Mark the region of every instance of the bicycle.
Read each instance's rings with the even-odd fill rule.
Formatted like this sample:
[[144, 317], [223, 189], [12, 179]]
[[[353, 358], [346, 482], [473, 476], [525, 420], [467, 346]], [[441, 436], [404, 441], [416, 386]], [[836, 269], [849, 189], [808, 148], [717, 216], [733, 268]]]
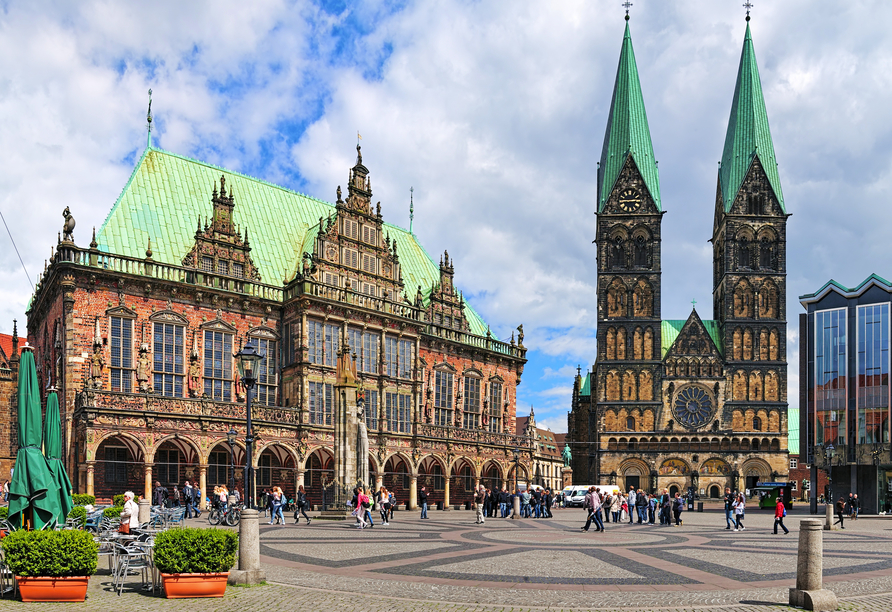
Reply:
[[211, 525], [217, 525], [224, 523], [225, 525], [233, 527], [239, 525], [241, 514], [241, 508], [233, 505], [224, 510], [216, 506], [211, 509], [208, 515], [208, 520]]

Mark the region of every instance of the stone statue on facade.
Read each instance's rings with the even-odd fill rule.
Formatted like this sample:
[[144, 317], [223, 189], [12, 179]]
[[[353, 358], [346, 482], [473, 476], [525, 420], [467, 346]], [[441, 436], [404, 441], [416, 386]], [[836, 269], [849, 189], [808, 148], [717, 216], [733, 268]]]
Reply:
[[201, 393], [201, 368], [198, 355], [197, 350], [193, 350], [190, 360], [188, 375], [188, 386], [189, 396], [193, 398], [199, 397]]
[[102, 389], [103, 373], [105, 362], [102, 339], [100, 329], [99, 319], [97, 317], [95, 328], [93, 346], [93, 353], [90, 358], [89, 365], [89, 379], [86, 386], [92, 389]]
[[149, 345], [145, 343], [140, 344], [136, 374], [139, 392], [144, 393], [148, 392], [150, 390], [149, 379], [151, 366], [149, 352]]
[[73, 231], [75, 227], [75, 218], [71, 215], [69, 207], [66, 206], [62, 214], [65, 221], [63, 227], [63, 241], [69, 242], [73, 242]]
[[564, 467], [569, 467], [571, 462], [572, 456], [571, 450], [568, 444], [566, 444], [562, 452], [562, 458], [564, 463]]

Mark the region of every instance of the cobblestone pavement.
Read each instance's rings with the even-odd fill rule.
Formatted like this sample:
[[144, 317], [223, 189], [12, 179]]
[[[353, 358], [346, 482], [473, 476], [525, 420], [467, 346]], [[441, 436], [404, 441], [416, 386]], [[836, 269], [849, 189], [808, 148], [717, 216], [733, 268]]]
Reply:
[[[686, 513], [681, 528], [608, 523], [606, 533], [581, 533], [582, 510], [557, 510], [555, 519], [516, 521], [489, 518], [485, 525], [475, 525], [473, 512], [431, 512], [431, 520], [419, 520], [416, 513], [398, 512], [389, 526], [357, 531], [350, 523], [314, 520], [312, 525], [261, 526], [262, 559], [270, 584], [251, 588], [230, 587], [225, 598], [199, 602], [207, 610], [302, 610], [310, 602], [314, 609], [375, 612], [389, 610], [445, 612], [596, 609], [601, 610], [785, 610], [789, 587], [794, 585], [799, 520], [807, 515], [793, 513], [786, 519], [791, 535], [773, 535], [771, 513], [748, 512], [745, 532], [726, 531], [722, 512]], [[824, 585], [838, 593], [842, 610], [861, 611], [892, 610], [892, 518], [879, 517], [847, 522], [845, 531], [824, 532]], [[111, 592], [107, 569], [92, 577], [87, 602], [80, 604], [42, 604], [40, 610], [182, 609], [182, 603], [140, 590], [139, 577], [133, 577], [120, 597]], [[23, 608], [21, 602], [0, 599], [0, 611]]]

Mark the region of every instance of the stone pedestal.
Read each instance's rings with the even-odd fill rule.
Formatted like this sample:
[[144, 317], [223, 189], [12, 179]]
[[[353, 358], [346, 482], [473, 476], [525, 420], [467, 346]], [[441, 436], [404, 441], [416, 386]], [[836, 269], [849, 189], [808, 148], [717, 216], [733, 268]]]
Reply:
[[826, 530], [832, 530], [833, 520], [833, 506], [830, 502], [825, 505], [825, 519], [823, 529]]
[[142, 498], [138, 503], [138, 520], [141, 525], [149, 522], [151, 518], [151, 501], [147, 498]]
[[239, 529], [239, 552], [238, 569], [231, 570], [228, 580], [228, 584], [259, 584], [265, 582], [265, 574], [260, 566], [259, 539], [259, 511], [251, 509], [245, 509], [241, 514]]
[[561, 469], [562, 487], [565, 488], [573, 484], [572, 476], [574, 471], [569, 467], [565, 467]]
[[796, 588], [791, 588], [789, 592], [789, 605], [815, 611], [829, 611], [836, 610], [838, 606], [837, 598], [832, 591], [823, 589], [822, 580], [822, 546], [823, 542], [822, 525], [820, 519], [803, 519], [800, 523], [798, 550]]
[[513, 510], [512, 519], [521, 519], [520, 512], [520, 496], [515, 494], [513, 501]]

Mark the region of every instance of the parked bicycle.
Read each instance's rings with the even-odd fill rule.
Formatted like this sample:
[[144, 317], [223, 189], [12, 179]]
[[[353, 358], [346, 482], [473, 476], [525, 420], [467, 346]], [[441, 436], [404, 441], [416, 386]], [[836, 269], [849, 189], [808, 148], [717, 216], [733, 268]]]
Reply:
[[224, 510], [223, 508], [216, 506], [211, 509], [208, 515], [208, 520], [211, 525], [218, 525], [222, 523], [228, 526], [236, 526], [240, 523], [241, 512], [242, 508], [233, 504]]

